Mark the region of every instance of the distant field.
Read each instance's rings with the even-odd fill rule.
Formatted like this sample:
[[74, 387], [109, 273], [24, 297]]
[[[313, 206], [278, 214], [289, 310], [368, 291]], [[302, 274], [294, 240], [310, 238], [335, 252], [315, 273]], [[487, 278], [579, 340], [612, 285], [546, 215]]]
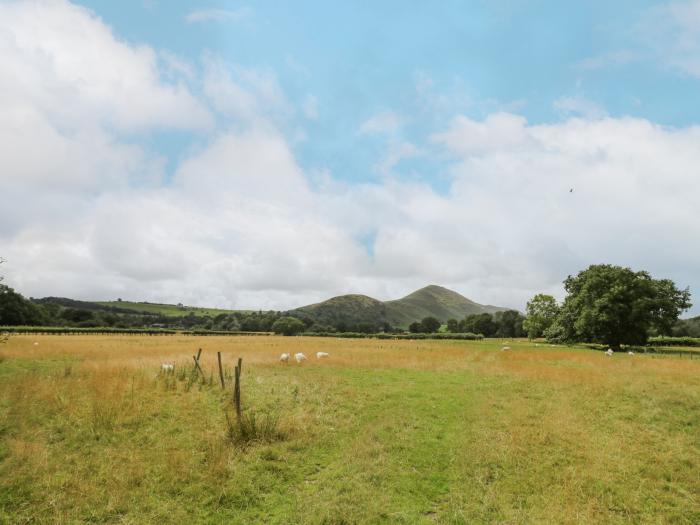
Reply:
[[103, 302], [95, 302], [95, 304], [106, 306], [133, 310], [136, 312], [144, 312], [168, 316], [184, 316], [191, 313], [202, 316], [206, 315], [213, 316], [221, 314], [227, 314], [234, 313], [236, 310], [231, 310], [193, 307], [187, 306], [179, 307], [176, 305], [140, 302], [118, 301], [105, 301]]
[[[272, 337], [86, 336], [15, 336], [0, 348], [0, 523], [453, 523], [700, 523], [700, 359], [667, 355], [606, 356], [596, 351], [545, 346], [510, 340], [510, 351], [501, 351], [504, 341], [394, 341]], [[244, 413], [279, 415], [278, 439], [241, 446], [227, 440], [225, 410], [230, 413], [230, 386], [222, 393], [216, 371], [216, 351], [222, 351], [229, 384], [234, 359], [243, 357], [242, 393]], [[201, 347], [206, 382], [189, 382], [193, 354]], [[304, 351], [310, 360], [301, 365], [278, 363], [280, 352]], [[161, 362], [175, 361], [176, 376], [159, 375]], [[318, 361], [312, 355], [319, 350], [331, 353], [330, 359]]]

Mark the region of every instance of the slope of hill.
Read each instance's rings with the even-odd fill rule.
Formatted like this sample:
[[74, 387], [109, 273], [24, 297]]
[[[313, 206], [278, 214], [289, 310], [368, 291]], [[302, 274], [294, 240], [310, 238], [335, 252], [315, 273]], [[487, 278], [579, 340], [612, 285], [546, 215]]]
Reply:
[[208, 315], [212, 317], [223, 313], [227, 314], [234, 313], [234, 310], [230, 310], [187, 306], [144, 302], [116, 301], [85, 301], [59, 297], [47, 297], [39, 299], [33, 299], [34, 303], [45, 305], [56, 305], [60, 307], [120, 314], [130, 314], [177, 317], [185, 316], [191, 313], [198, 316]]
[[486, 305], [482, 305], [470, 300], [458, 293], [443, 287], [434, 285], [429, 285], [408, 295], [401, 299], [385, 302], [387, 310], [387, 316], [389, 323], [395, 326], [404, 326], [428, 316], [433, 316], [445, 323], [449, 318], [461, 319], [468, 315], [484, 313], [493, 313], [508, 309]]
[[111, 308], [117, 308], [135, 313], [161, 315], [176, 317], [184, 316], [190, 314], [203, 316], [204, 315], [215, 316], [221, 314], [229, 314], [234, 312], [234, 310], [219, 309], [178, 305], [143, 302], [117, 301], [101, 301], [96, 304]]
[[319, 303], [306, 306], [291, 311], [303, 317], [309, 317], [319, 324], [333, 326], [342, 323], [355, 325], [361, 323], [380, 324], [386, 322], [386, 308], [383, 302], [364, 295], [350, 294], [351, 295], [338, 296]]
[[431, 285], [414, 292], [401, 299], [383, 302], [364, 295], [347, 295], [335, 297], [323, 302], [302, 307], [289, 312], [302, 317], [308, 317], [320, 324], [334, 326], [341, 322], [349, 325], [361, 323], [371, 323], [377, 325], [385, 323], [399, 327], [406, 327], [411, 323], [428, 316], [433, 316], [444, 322], [451, 318], [461, 319], [468, 315], [482, 313], [491, 313], [507, 310], [507, 308], [478, 304], [447, 288]]

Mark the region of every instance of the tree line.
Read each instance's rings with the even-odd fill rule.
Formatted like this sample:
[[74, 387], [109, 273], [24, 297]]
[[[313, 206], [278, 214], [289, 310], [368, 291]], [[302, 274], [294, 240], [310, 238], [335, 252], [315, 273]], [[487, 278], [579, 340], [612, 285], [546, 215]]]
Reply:
[[685, 323], [678, 323], [679, 315], [692, 306], [689, 289], [679, 290], [673, 281], [666, 279], [653, 279], [647, 271], [634, 271], [629, 268], [604, 264], [592, 266], [563, 281], [567, 295], [560, 304], [552, 295], [537, 294], [527, 304], [524, 328], [529, 338], [545, 337], [550, 342], [574, 343], [583, 342], [604, 344], [617, 351], [624, 345], [646, 345], [650, 336], [665, 335], [674, 335], [674, 329], [680, 331]]
[[[681, 290], [669, 279], [653, 279], [648, 272], [617, 266], [602, 264], [594, 265], [563, 281], [566, 296], [561, 303], [549, 294], [537, 294], [527, 303], [526, 316], [514, 310], [469, 315], [462, 319], [450, 319], [443, 325], [436, 317], [430, 316], [409, 324], [408, 331], [413, 334], [432, 334], [438, 332], [512, 338], [527, 336], [531, 339], [541, 338], [558, 343], [573, 343], [584, 342], [605, 344], [618, 351], [624, 345], [644, 345], [652, 336], [700, 337], [700, 318], [679, 322], [680, 314], [691, 307], [689, 289]], [[338, 323], [336, 327], [323, 325], [307, 317], [276, 311], [239, 312], [223, 313], [213, 316], [190, 313], [184, 316], [171, 316], [131, 311], [61, 298], [27, 299], [4, 283], [0, 275], [0, 326], [55, 326], [85, 328], [107, 327], [124, 329], [137, 328], [151, 328], [214, 331], [272, 332], [287, 335], [294, 335], [305, 332], [324, 333], [400, 333], [405, 331], [382, 322]]]

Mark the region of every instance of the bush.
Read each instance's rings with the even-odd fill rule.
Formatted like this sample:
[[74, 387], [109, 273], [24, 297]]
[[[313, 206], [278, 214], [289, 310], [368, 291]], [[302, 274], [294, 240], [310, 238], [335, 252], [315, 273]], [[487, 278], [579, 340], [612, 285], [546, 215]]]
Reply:
[[387, 333], [369, 334], [354, 332], [312, 332], [304, 335], [319, 337], [354, 338], [369, 338], [387, 340], [428, 340], [432, 339], [445, 340], [481, 340], [485, 337], [481, 334], [465, 333], [429, 333], [415, 333], [391, 334]]
[[686, 337], [668, 337], [660, 336], [658, 337], [653, 337], [649, 339], [648, 344], [650, 346], [680, 346], [695, 347], [700, 346], [700, 338]]
[[265, 412], [258, 414], [253, 410], [248, 410], [241, 414], [241, 418], [238, 422], [235, 417], [225, 411], [227, 426], [227, 437], [235, 444], [244, 445], [256, 442], [274, 442], [285, 438], [284, 434], [280, 428], [280, 419], [278, 414], [271, 412]]

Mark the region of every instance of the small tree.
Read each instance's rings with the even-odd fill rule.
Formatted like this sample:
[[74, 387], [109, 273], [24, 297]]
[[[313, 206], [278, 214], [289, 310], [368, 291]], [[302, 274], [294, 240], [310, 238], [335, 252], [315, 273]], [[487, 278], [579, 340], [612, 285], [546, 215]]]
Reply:
[[496, 331], [496, 336], [508, 338], [515, 337], [523, 337], [523, 327], [524, 317], [517, 310], [505, 310], [507, 311], [497, 312], [494, 316], [494, 322], [497, 326]]
[[460, 326], [460, 322], [455, 319], [449, 319], [447, 322], [447, 330], [452, 333], [456, 333], [459, 332]]
[[527, 333], [528, 339], [534, 339], [543, 336], [545, 332], [555, 321], [559, 312], [559, 308], [554, 297], [550, 295], [542, 294], [537, 294], [527, 303], [526, 310], [526, 318], [523, 324], [523, 328]]
[[408, 328], [410, 333], [420, 333], [422, 332], [422, 328], [421, 323], [416, 321], [416, 322], [411, 323]]
[[427, 333], [434, 333], [438, 331], [442, 323], [436, 318], [432, 316], [429, 316], [422, 319], [420, 325], [421, 323], [422, 332]]
[[679, 290], [671, 280], [655, 280], [645, 271], [634, 272], [630, 268], [608, 265], [593, 265], [574, 277], [570, 276], [564, 282], [567, 295], [555, 324], [551, 326], [549, 332], [556, 333], [563, 341], [581, 341], [602, 343], [608, 345], [615, 350], [619, 350], [622, 344], [645, 344], [650, 330], [655, 329], [660, 333], [670, 333], [671, 329], [681, 312], [691, 307], [689, 289]]
[[466, 316], [462, 323], [463, 331], [476, 334], [480, 334], [486, 337], [490, 337], [494, 336], [497, 330], [497, 326], [494, 322], [492, 314], [487, 313], [483, 313], [481, 314], [474, 314]]
[[274, 333], [286, 336], [293, 336], [304, 331], [306, 325], [301, 321], [295, 317], [285, 316], [287, 317], [282, 317], [275, 321], [272, 327]]

